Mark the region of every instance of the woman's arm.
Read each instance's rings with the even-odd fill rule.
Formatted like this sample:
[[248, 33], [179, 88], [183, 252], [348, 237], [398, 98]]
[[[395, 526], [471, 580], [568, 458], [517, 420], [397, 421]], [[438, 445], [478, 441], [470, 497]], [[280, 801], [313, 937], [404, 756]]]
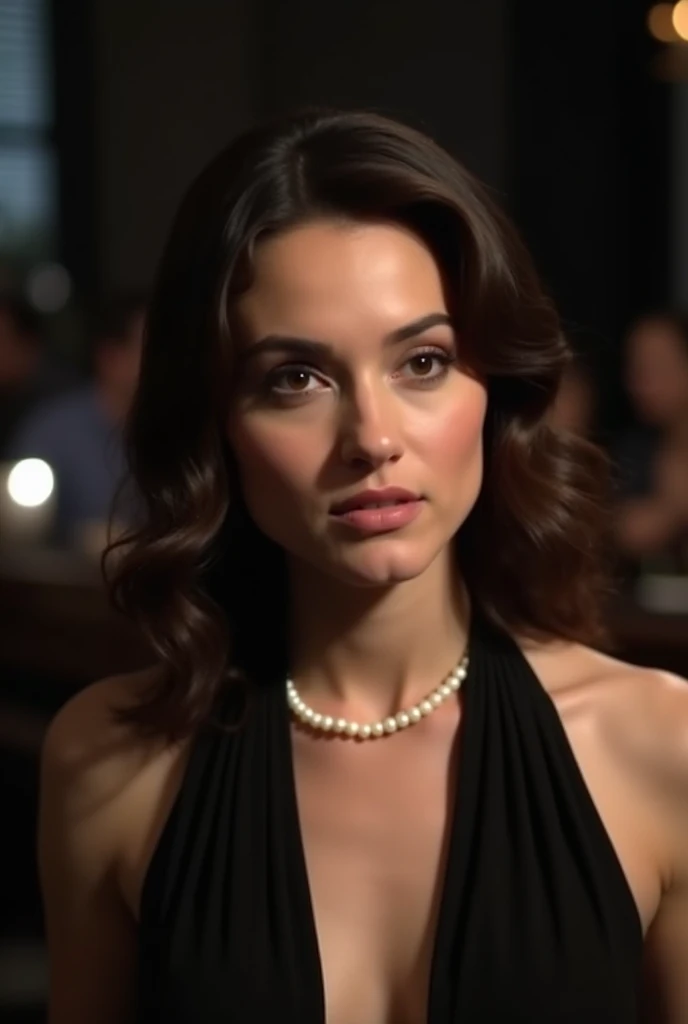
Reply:
[[661, 713], [654, 721], [651, 770], [655, 780], [655, 805], [661, 815], [667, 850], [664, 889], [658, 912], [648, 932], [645, 945], [644, 1023], [649, 1024], [686, 1024], [688, 1020], [688, 680], [661, 673], [662, 686], [659, 690]]
[[50, 966], [49, 1024], [128, 1024], [132, 1021], [136, 947], [135, 925], [120, 896], [115, 877], [116, 855], [123, 821], [123, 791], [126, 787], [108, 719], [108, 698], [112, 695], [113, 684], [105, 682], [89, 688], [64, 706], [51, 724], [43, 747], [39, 823], [39, 864], [44, 903]]

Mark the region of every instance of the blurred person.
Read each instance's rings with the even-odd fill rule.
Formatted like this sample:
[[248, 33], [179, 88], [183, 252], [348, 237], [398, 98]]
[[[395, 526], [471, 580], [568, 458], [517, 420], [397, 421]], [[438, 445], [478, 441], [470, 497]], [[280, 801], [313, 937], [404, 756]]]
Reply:
[[[145, 297], [138, 293], [115, 298], [100, 311], [92, 331], [92, 381], [37, 408], [19, 425], [6, 450], [8, 459], [41, 458], [52, 467], [56, 482], [56, 542], [62, 545], [81, 547], [99, 554], [105, 546], [108, 523], [115, 497], [125, 477], [125, 464], [122, 447], [122, 430], [138, 381], [145, 313]], [[130, 492], [124, 489], [114, 515], [124, 522], [114, 524], [121, 527], [132, 516], [133, 502]]]
[[626, 555], [640, 559], [665, 552], [681, 542], [688, 528], [688, 317], [663, 314], [645, 317], [635, 325], [628, 337], [626, 347], [625, 383], [638, 423], [621, 437], [613, 452], [619, 474], [620, 500], [617, 512], [617, 543]]
[[35, 406], [62, 392], [74, 384], [75, 375], [52, 359], [47, 353], [43, 335], [43, 326], [41, 317], [25, 299], [14, 293], [0, 293], [0, 458], [4, 457], [7, 444], [19, 421]]
[[631, 1024], [639, 1019], [642, 989], [665, 1024], [688, 1021], [688, 688], [682, 680], [598, 654], [606, 581], [601, 566], [605, 457], [579, 438], [543, 429], [570, 355], [556, 315], [513, 228], [472, 176], [427, 136], [370, 114], [318, 112], [288, 118], [243, 136], [212, 161], [184, 198], [164, 251], [149, 314], [142, 373], [128, 428], [129, 461], [145, 512], [107, 572], [114, 599], [144, 628], [159, 657], [150, 670], [97, 682], [67, 703], [50, 726], [42, 757], [40, 856], [51, 966], [50, 1024], [212, 1024], [232, 1020], [260, 1024], [449, 1024], [453, 1022]]
[[588, 437], [593, 433], [596, 409], [596, 400], [594, 384], [591, 374], [580, 360], [576, 360], [567, 367], [563, 374], [549, 418], [550, 425], [556, 429], [565, 431], [581, 437]]

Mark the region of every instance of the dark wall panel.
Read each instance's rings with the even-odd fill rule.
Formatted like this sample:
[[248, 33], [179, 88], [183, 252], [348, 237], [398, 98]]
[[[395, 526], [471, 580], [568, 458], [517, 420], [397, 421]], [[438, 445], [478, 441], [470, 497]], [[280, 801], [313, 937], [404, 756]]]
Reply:
[[186, 186], [209, 158], [254, 119], [257, 65], [253, 0], [186, 0], [169, 4], [144, 0], [96, 0], [94, 46], [95, 56], [97, 184], [99, 199], [98, 232], [100, 243], [98, 260], [107, 289], [148, 283], [175, 208]]
[[265, 0], [264, 29], [266, 60], [262, 97], [265, 110], [278, 112], [296, 106], [315, 104], [370, 108], [405, 119], [431, 133], [496, 190], [505, 188], [505, 92], [507, 73], [506, 0], [471, 0], [449, 3], [444, 0], [427, 0], [422, 4], [392, 3], [387, 0], [352, 0], [345, 4], [330, 4], [317, 0]]

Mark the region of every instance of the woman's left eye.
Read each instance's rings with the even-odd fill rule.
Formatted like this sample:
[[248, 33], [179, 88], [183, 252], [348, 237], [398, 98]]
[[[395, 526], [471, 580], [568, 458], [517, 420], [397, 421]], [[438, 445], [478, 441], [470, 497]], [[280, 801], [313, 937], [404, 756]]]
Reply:
[[445, 376], [453, 360], [447, 353], [442, 352], [436, 351], [417, 353], [407, 360], [403, 368], [411, 372], [403, 375], [411, 378], [416, 382], [435, 381]]

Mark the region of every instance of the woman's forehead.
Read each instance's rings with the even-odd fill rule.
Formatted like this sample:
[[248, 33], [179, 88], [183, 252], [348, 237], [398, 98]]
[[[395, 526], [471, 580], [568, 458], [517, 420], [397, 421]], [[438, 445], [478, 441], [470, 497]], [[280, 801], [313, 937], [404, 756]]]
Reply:
[[241, 327], [249, 334], [296, 332], [301, 336], [317, 338], [323, 331], [343, 334], [363, 328], [382, 335], [430, 313], [447, 311], [441, 271], [425, 243], [405, 228], [388, 224], [352, 225], [327, 222], [317, 222], [290, 231], [264, 242], [256, 251], [254, 279], [250, 288], [237, 302], [236, 309]]

